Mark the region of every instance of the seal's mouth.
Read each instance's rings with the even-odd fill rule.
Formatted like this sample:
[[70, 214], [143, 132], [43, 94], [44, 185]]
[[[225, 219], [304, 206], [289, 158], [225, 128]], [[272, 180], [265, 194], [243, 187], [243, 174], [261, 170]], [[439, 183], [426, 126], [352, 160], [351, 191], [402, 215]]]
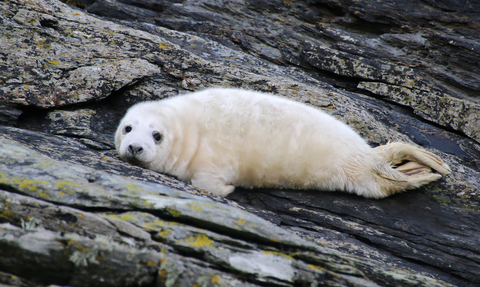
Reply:
[[129, 163], [135, 165], [142, 167], [145, 167], [147, 163], [144, 162], [140, 160], [136, 157], [132, 156], [128, 157], [123, 157], [124, 160]]

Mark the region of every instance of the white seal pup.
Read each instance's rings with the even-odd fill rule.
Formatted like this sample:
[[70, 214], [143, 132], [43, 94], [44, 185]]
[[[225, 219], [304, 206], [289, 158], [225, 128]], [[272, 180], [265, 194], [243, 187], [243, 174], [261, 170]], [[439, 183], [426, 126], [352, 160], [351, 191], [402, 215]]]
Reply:
[[[273, 187], [326, 190], [330, 191], [341, 190], [372, 198], [382, 198], [407, 189], [412, 189], [441, 178], [441, 174], [433, 173], [430, 168], [444, 174], [450, 174], [450, 168], [438, 156], [406, 143], [391, 143], [372, 149], [360, 136], [344, 123], [317, 109], [298, 102], [263, 93], [239, 89], [214, 88], [158, 101], [139, 103], [130, 108], [120, 123], [115, 136], [116, 149], [122, 159], [149, 169], [174, 176], [181, 180], [218, 195], [226, 196], [233, 191], [235, 186], [244, 187]], [[407, 163], [395, 168], [394, 164]]]

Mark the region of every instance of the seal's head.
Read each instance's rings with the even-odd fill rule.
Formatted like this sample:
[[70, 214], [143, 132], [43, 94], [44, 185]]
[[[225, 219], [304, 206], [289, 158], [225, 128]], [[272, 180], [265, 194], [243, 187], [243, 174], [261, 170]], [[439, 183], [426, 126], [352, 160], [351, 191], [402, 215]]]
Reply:
[[162, 152], [169, 152], [164, 149], [165, 141], [164, 136], [165, 130], [161, 117], [155, 112], [155, 102], [145, 102], [136, 105], [130, 108], [118, 126], [115, 136], [115, 146], [120, 158], [131, 163], [149, 168], [154, 162], [162, 158]]

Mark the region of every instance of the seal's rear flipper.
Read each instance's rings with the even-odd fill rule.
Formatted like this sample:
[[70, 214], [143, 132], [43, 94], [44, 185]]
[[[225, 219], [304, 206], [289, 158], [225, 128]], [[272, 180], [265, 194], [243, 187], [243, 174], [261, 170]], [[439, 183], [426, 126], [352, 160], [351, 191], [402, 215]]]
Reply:
[[[393, 165], [397, 165], [405, 161], [413, 162], [408, 166], [402, 165], [396, 169], [400, 171], [405, 170], [405, 172], [411, 172], [416, 169], [426, 171], [420, 166], [428, 167], [433, 169], [442, 174], [446, 175], [451, 173], [450, 167], [438, 156], [425, 150], [406, 143], [396, 142], [390, 143], [378, 147], [374, 149], [381, 157]], [[403, 166], [404, 168], [398, 169]], [[416, 166], [412, 165], [412, 164], [416, 164]]]
[[[417, 188], [439, 179], [444, 175], [451, 173], [450, 168], [440, 157], [420, 148], [404, 143], [396, 142], [380, 146], [374, 149], [376, 153], [386, 161], [385, 165], [377, 166], [376, 171], [377, 177], [376, 181], [383, 193], [387, 196], [410, 189]], [[433, 169], [440, 173], [435, 173], [431, 170]]]
[[413, 162], [409, 161], [395, 168], [394, 169], [408, 176], [418, 175], [423, 174], [431, 173], [432, 172], [431, 168], [422, 164], [415, 162]]

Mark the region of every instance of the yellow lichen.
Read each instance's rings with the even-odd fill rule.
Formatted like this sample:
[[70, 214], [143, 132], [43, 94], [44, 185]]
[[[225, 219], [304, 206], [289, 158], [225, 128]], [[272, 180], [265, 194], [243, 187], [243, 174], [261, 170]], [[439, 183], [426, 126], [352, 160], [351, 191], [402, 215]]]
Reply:
[[155, 261], [149, 260], [143, 264], [141, 265], [144, 266], [154, 266], [158, 265], [154, 262]]
[[162, 220], [156, 219], [150, 222], [147, 222], [143, 224], [142, 225], [143, 228], [153, 230], [163, 229], [165, 225], [174, 225], [178, 223], [168, 222], [168, 223]]
[[213, 247], [212, 242], [213, 242], [207, 235], [203, 234], [199, 234], [197, 237], [191, 236], [185, 240], [187, 244], [193, 246], [201, 248], [202, 247]]
[[280, 256], [293, 260], [295, 260], [292, 256], [279, 252], [275, 251], [271, 251], [263, 250], [262, 253], [267, 254], [273, 255]]
[[49, 199], [50, 199], [50, 195], [44, 192], [38, 192], [38, 196], [39, 195], [44, 198]]
[[73, 243], [79, 242], [76, 240], [66, 240], [67, 245], [66, 246], [67, 250], [68, 249], [72, 246]]
[[324, 271], [325, 269], [319, 266], [313, 265], [312, 264], [308, 264], [308, 265], [312, 270], [319, 271]]
[[88, 247], [81, 244], [82, 243], [78, 243], [73, 246], [79, 251], [85, 253], [91, 250], [92, 249]]
[[168, 230], [164, 230], [158, 233], [159, 236], [163, 237], [167, 237], [169, 233], [170, 234], [173, 230], [171, 229], [166, 229]]
[[165, 278], [168, 274], [168, 272], [166, 270], [162, 269], [161, 269], [159, 273], [160, 277]]
[[63, 181], [59, 181], [53, 186], [60, 188], [66, 189], [67, 188], [76, 187], [86, 189], [81, 185], [74, 183], [76, 182]]
[[88, 189], [81, 185], [74, 182], [66, 181], [58, 181], [54, 186], [61, 189], [59, 192], [61, 192], [71, 194], [75, 193], [78, 188], [80, 188], [84, 190], [88, 190]]
[[191, 208], [192, 209], [197, 210], [195, 211], [200, 211], [204, 210], [200, 207], [196, 205], [192, 204], [186, 204], [186, 206]]
[[133, 184], [128, 184], [124, 186], [128, 189], [130, 189], [135, 191], [139, 191], [139, 187]]
[[14, 178], [6, 179], [6, 177], [2, 176], [0, 180], [0, 183], [10, 184], [14, 184], [18, 185], [21, 190], [24, 190], [29, 189], [27, 190], [38, 192], [38, 190], [37, 186], [40, 185], [47, 185], [50, 183], [41, 181], [24, 179]]
[[181, 215], [181, 212], [176, 210], [172, 208], [166, 208], [166, 209], [173, 217], [177, 217]]
[[0, 213], [0, 217], [8, 218], [11, 217], [13, 213], [11, 213], [13, 212], [9, 210], [5, 210]]
[[46, 49], [51, 49], [51, 45], [48, 43], [46, 43], [46, 40], [42, 40], [44, 39], [40, 40], [37, 44], [38, 47]]
[[[235, 224], [238, 228], [242, 228], [244, 227], [246, 222], [245, 220], [240, 218], [241, 219], [238, 219], [235, 223]], [[250, 224], [247, 226], [251, 226], [251, 222]]]
[[132, 214], [128, 213], [124, 213], [119, 216], [117, 217], [120, 219], [126, 221], [133, 221], [133, 219]]

